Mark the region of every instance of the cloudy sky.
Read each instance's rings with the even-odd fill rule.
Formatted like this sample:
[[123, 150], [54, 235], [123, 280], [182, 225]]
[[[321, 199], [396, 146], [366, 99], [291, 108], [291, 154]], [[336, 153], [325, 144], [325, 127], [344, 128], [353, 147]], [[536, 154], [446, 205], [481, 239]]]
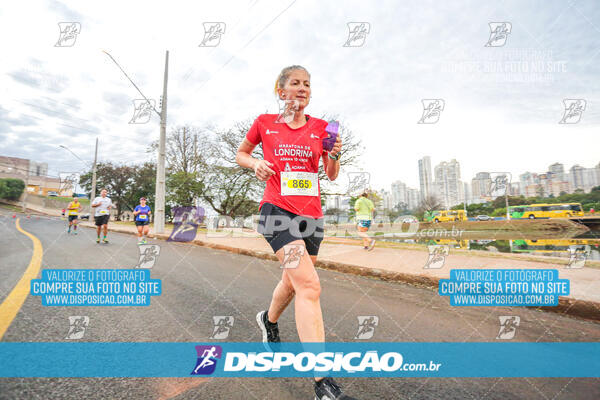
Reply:
[[[429, 154], [433, 165], [455, 158], [461, 163], [463, 180], [469, 181], [478, 171], [542, 172], [554, 161], [591, 167], [599, 163], [600, 126], [600, 8], [595, 0], [532, 1], [380, 2], [349, 1], [339, 2], [252, 0], [217, 2], [166, 2], [140, 1], [67, 2], [63, 1], [9, 2], [0, 9], [0, 31], [3, 43], [0, 71], [0, 155], [20, 157], [48, 163], [52, 175], [68, 171], [80, 171], [85, 165], [58, 145], [67, 146], [85, 161], [92, 161], [95, 137], [100, 141], [99, 160], [136, 163], [155, 156], [145, 153], [148, 143], [159, 136], [158, 118], [154, 116], [147, 124], [130, 124], [137, 92], [102, 50], [109, 51], [148, 97], [157, 100], [161, 96], [165, 49], [170, 51], [168, 109], [168, 126], [184, 124], [225, 127], [265, 112], [277, 112], [277, 104], [271, 88], [282, 66], [302, 64], [312, 73], [313, 96], [307, 112], [312, 115], [334, 114], [364, 142], [361, 164], [344, 172], [367, 170], [376, 189], [387, 187], [396, 179], [418, 188], [418, 159]], [[443, 99], [444, 108], [437, 123], [417, 124], [423, 113], [422, 99]], [[585, 108], [578, 123], [558, 124], [564, 113], [563, 99], [584, 99]], [[224, 22], [225, 30], [217, 47], [200, 47], [204, 37], [203, 22]], [[60, 38], [59, 22], [78, 22], [81, 30], [72, 46], [55, 46]], [[364, 22], [369, 30], [361, 47], [358, 39], [343, 47], [349, 37], [348, 22]], [[509, 32], [503, 45], [501, 39], [490, 42], [490, 23], [506, 21]]]

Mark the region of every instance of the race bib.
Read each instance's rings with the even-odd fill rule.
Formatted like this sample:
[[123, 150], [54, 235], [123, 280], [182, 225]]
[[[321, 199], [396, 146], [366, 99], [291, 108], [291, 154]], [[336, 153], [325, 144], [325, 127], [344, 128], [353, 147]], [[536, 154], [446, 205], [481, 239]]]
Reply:
[[139, 220], [147, 220], [148, 215], [146, 214], [140, 214], [139, 216]]
[[281, 195], [284, 196], [292, 195], [299, 196], [318, 196], [318, 173], [302, 172], [281, 172]]
[[110, 212], [107, 210], [100, 210], [99, 214], [100, 213], [102, 215], [106, 215]]

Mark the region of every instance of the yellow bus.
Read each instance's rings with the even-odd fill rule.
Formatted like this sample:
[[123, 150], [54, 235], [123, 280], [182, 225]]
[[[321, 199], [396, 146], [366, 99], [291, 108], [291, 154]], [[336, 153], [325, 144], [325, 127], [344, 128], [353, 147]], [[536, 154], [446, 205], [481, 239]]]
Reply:
[[510, 241], [511, 249], [514, 252], [569, 252], [570, 246], [583, 246], [588, 245], [596, 249], [600, 248], [600, 240], [596, 239], [541, 239], [537, 240], [519, 239]]
[[434, 239], [429, 241], [429, 244], [434, 244], [434, 242], [438, 245], [447, 245], [451, 248], [468, 249], [470, 248], [470, 244], [469, 240], [447, 239]]
[[581, 203], [556, 203], [552, 204], [537, 204], [514, 206], [509, 207], [509, 213], [512, 219], [520, 219], [524, 218], [528, 219], [547, 218], [557, 218], [584, 217], [584, 212]]
[[432, 222], [437, 223], [441, 222], [458, 221], [467, 221], [467, 215], [465, 210], [437, 210], [432, 212], [424, 218], [428, 222]]

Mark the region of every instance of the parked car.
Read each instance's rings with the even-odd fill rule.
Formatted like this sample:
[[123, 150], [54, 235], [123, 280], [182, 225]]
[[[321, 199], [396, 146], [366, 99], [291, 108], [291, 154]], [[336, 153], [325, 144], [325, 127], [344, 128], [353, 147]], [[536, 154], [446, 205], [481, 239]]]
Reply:
[[493, 219], [493, 218], [487, 215], [478, 215], [476, 218], [477, 221], [489, 221]]
[[48, 191], [47, 194], [50, 197], [58, 197], [58, 193], [55, 191]]
[[84, 214], [82, 214], [79, 218], [79, 219], [84, 220], [89, 220], [90, 218], [90, 214], [88, 213]]

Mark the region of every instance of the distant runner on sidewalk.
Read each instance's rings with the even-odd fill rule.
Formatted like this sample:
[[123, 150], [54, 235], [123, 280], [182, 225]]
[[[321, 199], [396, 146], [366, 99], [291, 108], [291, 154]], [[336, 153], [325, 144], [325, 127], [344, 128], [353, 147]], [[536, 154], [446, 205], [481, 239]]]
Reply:
[[365, 190], [355, 202], [354, 207], [356, 213], [357, 233], [363, 240], [364, 249], [369, 251], [373, 249], [375, 245], [375, 240], [370, 238], [367, 233], [371, 225], [373, 216], [374, 204], [368, 197], [368, 192]]
[[111, 199], [107, 195], [107, 190], [102, 188], [101, 192], [101, 196], [95, 198], [90, 206], [95, 209], [95, 224], [97, 227], [97, 238], [96, 243], [100, 243], [100, 237], [102, 226], [104, 233], [103, 243], [108, 243], [107, 236], [108, 231], [107, 226], [110, 216], [110, 210], [113, 205]]
[[74, 233], [76, 236], [77, 232], [78, 216], [82, 208], [81, 204], [78, 198], [74, 193], [73, 197], [73, 201], [70, 202], [67, 207], [68, 213], [68, 230], [67, 234], [71, 232], [71, 227], [73, 226]]

